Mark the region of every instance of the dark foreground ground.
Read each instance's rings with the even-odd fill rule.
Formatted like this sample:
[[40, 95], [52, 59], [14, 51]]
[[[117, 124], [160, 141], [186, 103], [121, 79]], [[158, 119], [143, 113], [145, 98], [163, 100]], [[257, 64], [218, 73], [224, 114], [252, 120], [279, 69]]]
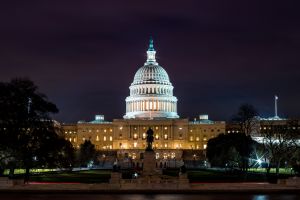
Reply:
[[288, 200], [300, 200], [300, 195], [294, 194], [124, 194], [120, 195], [116, 194], [115, 195], [109, 194], [79, 194], [81, 195], [75, 194], [21, 194], [1, 194], [1, 200], [36, 200], [34, 199], [47, 200], [97, 200], [101, 199], [106, 200], [151, 200], [149, 199], [158, 200], [183, 200], [181, 199], [188, 200], [222, 200], [226, 199], [231, 200], [283, 200], [281, 199]]

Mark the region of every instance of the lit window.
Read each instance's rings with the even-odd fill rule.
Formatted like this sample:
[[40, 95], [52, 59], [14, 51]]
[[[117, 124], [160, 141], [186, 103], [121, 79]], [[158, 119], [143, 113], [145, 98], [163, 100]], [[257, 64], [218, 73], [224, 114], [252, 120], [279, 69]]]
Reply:
[[76, 142], [76, 138], [74, 138], [73, 141]]
[[112, 132], [112, 129], [110, 129], [110, 132]]
[[155, 136], [156, 141], [157, 140], [159, 139], [159, 135], [157, 133]]
[[156, 130], [158, 130], [158, 127], [156, 127]]
[[167, 130], [167, 127], [164, 127], [165, 130]]
[[175, 159], [175, 154], [176, 156], [175, 152], [172, 152], [171, 155], [172, 160], [174, 157]]
[[135, 159], [136, 158], [136, 154], [134, 152], [132, 155], [132, 159]]
[[146, 137], [146, 133], [142, 133], [144, 134], [142, 136], [144, 140]]
[[89, 130], [90, 133], [92, 130]]
[[138, 136], [135, 132], [134, 137], [135, 140], [136, 138], [137, 140]]
[[112, 149], [112, 145], [109, 145], [109, 149]]
[[203, 148], [206, 149], [207, 147], [206, 143], [205, 145], [204, 143]]
[[96, 131], [97, 132], [99, 132], [98, 128]]
[[205, 141], [208, 139], [205, 137], [202, 139]]
[[83, 137], [82, 140], [85, 141], [85, 137]]
[[193, 132], [193, 130], [190, 130], [190, 132]]
[[193, 136], [190, 136], [190, 141], [193, 141]]
[[96, 137], [96, 141], [99, 141], [99, 136], [97, 135]]
[[179, 130], [182, 130], [182, 127], [180, 127]]
[[103, 140], [106, 141], [106, 136], [105, 137], [104, 135]]
[[156, 153], [156, 159], [159, 159], [160, 156], [159, 153]]
[[196, 145], [196, 149], [199, 149], [199, 145]]
[[137, 145], [137, 142], [134, 142], [134, 146], [136, 149]]
[[196, 141], [199, 141], [199, 137], [196, 137]]
[[72, 138], [69, 138], [69, 141], [72, 142]]
[[105, 134], [107, 131], [105, 128], [104, 130]]
[[167, 148], [168, 146], [167, 142], [166, 144], [165, 142], [164, 147]]
[[168, 139], [168, 135], [166, 133], [164, 136], [165, 141], [166, 140]]
[[65, 131], [65, 135], [66, 134], [69, 132]]
[[111, 135], [110, 137], [110, 141], [114, 140], [113, 139]]
[[118, 128], [121, 130], [124, 128], [122, 127]]

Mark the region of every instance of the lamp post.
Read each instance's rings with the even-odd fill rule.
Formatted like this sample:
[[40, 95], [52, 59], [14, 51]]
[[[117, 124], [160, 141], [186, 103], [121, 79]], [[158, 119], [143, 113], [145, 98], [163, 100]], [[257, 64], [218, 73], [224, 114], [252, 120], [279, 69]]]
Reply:
[[29, 97], [28, 98], [27, 110], [28, 114], [29, 115], [31, 107], [32, 101], [33, 100]]
[[278, 97], [276, 94], [274, 98], [275, 104], [275, 117], [278, 117], [277, 109], [277, 105]]

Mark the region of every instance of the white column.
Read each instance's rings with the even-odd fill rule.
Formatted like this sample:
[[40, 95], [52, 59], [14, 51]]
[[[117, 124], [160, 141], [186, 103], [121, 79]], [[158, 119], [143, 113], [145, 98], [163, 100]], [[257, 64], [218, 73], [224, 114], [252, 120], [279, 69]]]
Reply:
[[141, 101], [138, 101], [138, 111], [141, 111]]

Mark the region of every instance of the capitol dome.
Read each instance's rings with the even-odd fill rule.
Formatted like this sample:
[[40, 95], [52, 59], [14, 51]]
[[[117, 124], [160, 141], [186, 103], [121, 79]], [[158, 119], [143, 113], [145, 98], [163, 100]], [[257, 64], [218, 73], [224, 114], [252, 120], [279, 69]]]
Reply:
[[125, 119], [138, 118], [152, 119], [153, 118], [179, 118], [177, 111], [177, 98], [173, 94], [173, 87], [170, 81], [167, 72], [156, 61], [155, 55], [156, 53], [153, 46], [153, 41], [154, 40], [150, 39], [150, 43], [147, 52], [147, 60], [143, 66], [139, 68], [134, 77], [134, 79], [130, 87], [130, 95], [126, 99], [126, 114], [124, 117]]
[[149, 84], [160, 84], [171, 85], [167, 72], [160, 66], [159, 65], [147, 64], [139, 69], [135, 74], [133, 83], [130, 85]]

